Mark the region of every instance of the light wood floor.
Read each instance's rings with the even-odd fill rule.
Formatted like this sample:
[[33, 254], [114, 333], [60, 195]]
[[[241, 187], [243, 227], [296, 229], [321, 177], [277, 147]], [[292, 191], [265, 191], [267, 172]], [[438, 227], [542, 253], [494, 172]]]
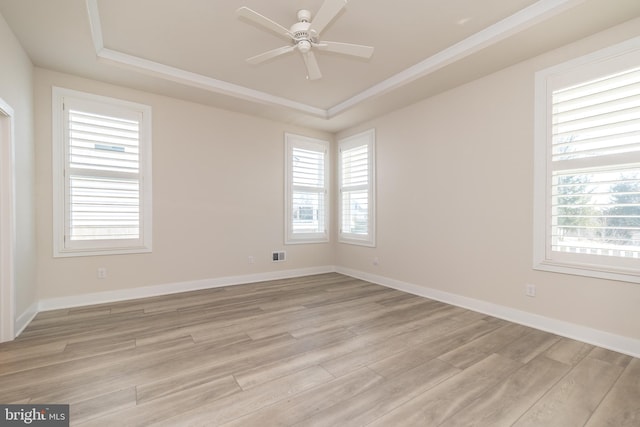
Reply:
[[40, 313], [16, 341], [0, 345], [0, 403], [70, 403], [71, 425], [92, 426], [200, 425], [251, 426], [472, 426], [640, 426], [640, 360], [593, 346], [337, 274], [326, 274], [88, 307]]

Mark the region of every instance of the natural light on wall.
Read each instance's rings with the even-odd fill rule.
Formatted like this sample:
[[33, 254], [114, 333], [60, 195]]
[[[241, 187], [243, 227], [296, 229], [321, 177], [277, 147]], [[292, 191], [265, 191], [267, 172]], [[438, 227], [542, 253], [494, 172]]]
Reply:
[[538, 105], [538, 121], [544, 113], [545, 139], [536, 143], [546, 145], [546, 162], [536, 166], [537, 173], [545, 167], [546, 242], [543, 264], [567, 265], [585, 269], [640, 276], [640, 56], [637, 42], [636, 47], [623, 54], [615, 53], [604, 59], [595, 57], [591, 60], [584, 60], [582, 65], [553, 70], [539, 75], [537, 89], [546, 91], [545, 113]]

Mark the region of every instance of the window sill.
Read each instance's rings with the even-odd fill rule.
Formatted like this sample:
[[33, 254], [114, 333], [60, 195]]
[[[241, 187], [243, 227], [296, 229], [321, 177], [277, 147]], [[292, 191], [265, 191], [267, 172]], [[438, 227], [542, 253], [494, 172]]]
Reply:
[[285, 245], [290, 245], [309, 244], [317, 244], [328, 243], [331, 241], [327, 238], [323, 238], [321, 239], [304, 239], [288, 240], [284, 241]]
[[340, 238], [338, 243], [353, 245], [368, 247], [376, 247], [376, 246], [375, 242], [370, 241], [366, 240], [353, 239], [345, 238]]
[[593, 265], [572, 264], [556, 262], [548, 260], [545, 260], [534, 264], [533, 269], [535, 270], [588, 277], [602, 279], [634, 283], [640, 283], [640, 271], [631, 271], [611, 269], [601, 267]]
[[99, 249], [92, 249], [80, 250], [76, 249], [58, 250], [54, 251], [53, 258], [59, 258], [91, 256], [120, 255], [150, 253], [151, 253], [153, 249], [145, 247], [133, 247], [135, 248]]

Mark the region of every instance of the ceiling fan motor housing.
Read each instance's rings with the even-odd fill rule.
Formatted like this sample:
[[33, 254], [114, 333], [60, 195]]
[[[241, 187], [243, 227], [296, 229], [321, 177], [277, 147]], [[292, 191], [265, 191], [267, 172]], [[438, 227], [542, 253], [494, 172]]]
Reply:
[[[312, 42], [315, 42], [314, 37], [309, 30], [311, 26], [310, 19], [311, 19], [311, 15], [310, 11], [306, 10], [299, 10], [297, 16], [299, 21], [291, 26], [290, 31], [293, 36], [295, 44], [297, 44], [300, 50], [304, 52], [309, 50]], [[300, 42], [308, 42], [302, 44]]]

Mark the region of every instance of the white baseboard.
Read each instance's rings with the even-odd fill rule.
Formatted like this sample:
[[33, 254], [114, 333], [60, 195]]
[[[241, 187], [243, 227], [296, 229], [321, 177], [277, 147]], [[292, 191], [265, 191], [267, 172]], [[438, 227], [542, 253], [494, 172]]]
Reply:
[[18, 337], [28, 325], [35, 317], [38, 314], [39, 310], [38, 311], [39, 306], [38, 302], [35, 302], [30, 306], [20, 315], [17, 318], [14, 325], [15, 329], [15, 337]]
[[338, 266], [335, 271], [339, 273], [416, 295], [468, 309], [565, 337], [612, 350], [635, 357], [640, 359], [640, 340], [614, 334], [572, 323], [492, 303], [434, 289], [360, 271]]
[[389, 278], [343, 267], [328, 266], [243, 275], [166, 284], [64, 297], [45, 299], [33, 304], [15, 320], [16, 338], [39, 312], [129, 300], [197, 290], [283, 279], [335, 272], [434, 300], [465, 308], [506, 320], [605, 348], [635, 357], [640, 357], [640, 340], [622, 336], [508, 307]]
[[326, 273], [335, 272], [335, 266], [322, 266], [301, 269], [277, 271], [247, 275], [233, 276], [165, 284], [127, 289], [100, 292], [64, 297], [52, 298], [41, 300], [38, 305], [38, 311], [46, 311], [115, 302], [191, 291], [252, 283], [273, 280], [277, 280]]

